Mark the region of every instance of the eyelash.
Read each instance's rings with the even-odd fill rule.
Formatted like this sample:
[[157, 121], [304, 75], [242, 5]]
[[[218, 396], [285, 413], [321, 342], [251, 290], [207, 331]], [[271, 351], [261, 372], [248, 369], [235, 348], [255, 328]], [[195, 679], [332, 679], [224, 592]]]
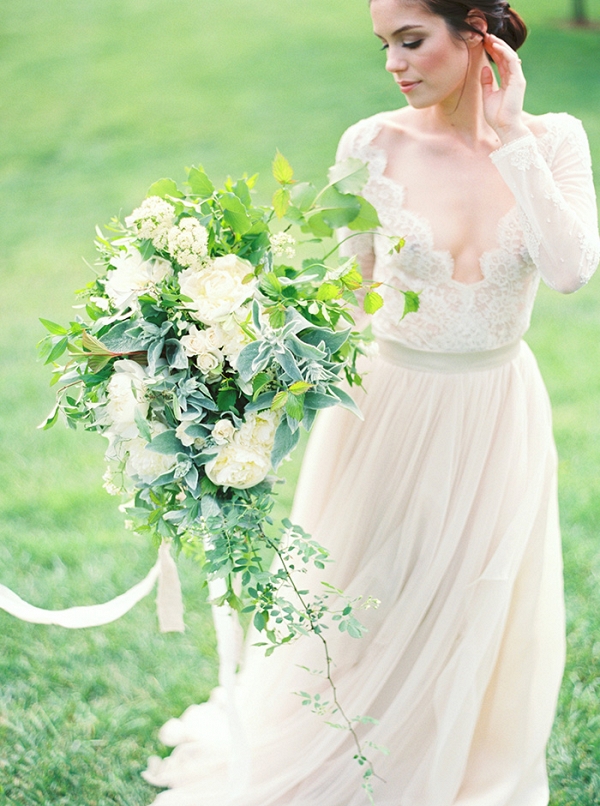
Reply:
[[[416, 40], [412, 42], [402, 43], [402, 47], [410, 49], [417, 49], [422, 43], [424, 39], [419, 39], [421, 40]], [[382, 52], [390, 48], [388, 44], [384, 44], [381, 48]]]

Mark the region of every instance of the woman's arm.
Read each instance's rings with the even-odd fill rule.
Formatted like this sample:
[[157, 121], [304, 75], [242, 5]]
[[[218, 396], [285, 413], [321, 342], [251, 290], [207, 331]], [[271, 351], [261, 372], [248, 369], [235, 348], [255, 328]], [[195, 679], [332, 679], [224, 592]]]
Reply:
[[563, 293], [573, 292], [590, 279], [600, 260], [600, 242], [595, 194], [588, 141], [582, 126], [578, 120], [566, 116], [559, 118], [563, 128], [562, 135], [551, 168], [539, 151], [536, 139], [531, 133], [510, 142], [491, 154], [491, 158], [514, 195], [519, 209], [528, 249], [546, 284]]
[[564, 293], [575, 291], [589, 279], [597, 267], [600, 257], [597, 210], [588, 142], [581, 123], [570, 116], [561, 116], [560, 140], [550, 167], [539, 151], [536, 139], [526, 126], [522, 110], [526, 83], [517, 53], [495, 36], [485, 35], [483, 44], [498, 66], [501, 87], [495, 86], [491, 69], [487, 66], [483, 68], [481, 78], [484, 113], [487, 121], [497, 133], [504, 146], [491, 154], [491, 158], [512, 191], [519, 209], [528, 249], [544, 280], [549, 286]]

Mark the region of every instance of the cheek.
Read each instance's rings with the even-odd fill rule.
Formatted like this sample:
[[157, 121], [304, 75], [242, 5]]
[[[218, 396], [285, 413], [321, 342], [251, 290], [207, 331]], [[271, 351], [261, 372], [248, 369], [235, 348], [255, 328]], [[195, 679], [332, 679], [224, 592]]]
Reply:
[[433, 48], [421, 54], [420, 59], [420, 68], [425, 72], [432, 74], [437, 74], [446, 78], [451, 81], [458, 75], [462, 75], [467, 67], [467, 62], [465, 54], [449, 43]]

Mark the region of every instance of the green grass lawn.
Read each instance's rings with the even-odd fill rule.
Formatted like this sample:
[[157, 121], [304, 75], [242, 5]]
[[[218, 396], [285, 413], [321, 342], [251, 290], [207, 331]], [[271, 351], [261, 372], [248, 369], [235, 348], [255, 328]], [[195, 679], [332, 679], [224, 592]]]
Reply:
[[[69, 317], [73, 291], [89, 280], [94, 225], [136, 205], [152, 180], [164, 175], [183, 180], [185, 165], [202, 162], [213, 177], [259, 171], [261, 193], [270, 193], [269, 163], [277, 146], [305, 178], [320, 179], [331, 162], [342, 129], [359, 118], [399, 104], [396, 88], [383, 70], [383, 58], [370, 32], [367, 4], [361, 0], [177, 0], [22, 0], [4, 6], [0, 45], [0, 447], [0, 580], [34, 603], [55, 608], [107, 600], [140, 579], [155, 561], [150, 545], [125, 530], [114, 500], [101, 489], [104, 439], [59, 428], [44, 433], [35, 429], [53, 403], [48, 371], [36, 362], [35, 343], [43, 335], [38, 316], [60, 321]], [[214, 638], [195, 567], [188, 561], [180, 562], [189, 630], [183, 635], [158, 635], [151, 597], [114, 625], [82, 632], [24, 624], [0, 612], [0, 803], [23, 806], [143, 806], [155, 792], [138, 777], [148, 755], [161, 751], [155, 734], [161, 722], [207, 696], [216, 679]], [[600, 802], [600, 593], [599, 511], [600, 421], [597, 402], [600, 389], [600, 280], [567, 299], [542, 289], [528, 339], [538, 356], [553, 401], [556, 435], [561, 461], [561, 502], [569, 626], [569, 661], [549, 755], [554, 806], [591, 806]], [[517, 6], [531, 24], [532, 36], [523, 50], [528, 82], [527, 108], [534, 113], [565, 110], [584, 119], [597, 167], [600, 172], [600, 32], [571, 30], [562, 23], [570, 4], [565, 0], [525, 0]], [[289, 506], [293, 484], [281, 494], [280, 512]], [[600, 20], [600, 0], [589, 0], [591, 14]], [[299, 459], [287, 469], [293, 479]]]

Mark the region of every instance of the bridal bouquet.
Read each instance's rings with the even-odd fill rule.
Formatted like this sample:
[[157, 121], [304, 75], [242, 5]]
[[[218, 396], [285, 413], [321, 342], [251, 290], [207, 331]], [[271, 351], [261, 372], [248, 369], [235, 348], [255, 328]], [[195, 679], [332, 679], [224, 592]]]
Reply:
[[[58, 384], [57, 404], [41, 427], [52, 427], [61, 411], [72, 428], [78, 425], [107, 437], [105, 486], [109, 493], [125, 496], [123, 508], [135, 531], [169, 542], [198, 558], [208, 579], [223, 580], [218, 603], [252, 614], [255, 627], [266, 636], [267, 652], [311, 630], [322, 636], [327, 614], [351, 635], [360, 636], [361, 625], [341, 591], [326, 588], [309, 602], [291, 573], [309, 562], [324, 568], [328, 552], [287, 520], [277, 534], [271, 518], [276, 470], [297, 444], [301, 426], [309, 430], [319, 410], [339, 404], [360, 414], [342, 383], [361, 384], [356, 358], [370, 348], [356, 328], [352, 312], [360, 290], [365, 310], [371, 314], [383, 304], [375, 284], [364, 285], [356, 260], [337, 257], [337, 245], [327, 249], [323, 241], [342, 225], [357, 233], [379, 226], [376, 210], [359, 193], [368, 177], [366, 165], [352, 158], [331, 168], [325, 188], [295, 182], [291, 165], [278, 153], [272, 166], [278, 186], [270, 206], [256, 206], [251, 195], [256, 177], [230, 180], [217, 190], [202, 168], [192, 167], [183, 188], [168, 178], [153, 183], [141, 205], [122, 221], [112, 220], [109, 237], [97, 230], [98, 268], [96, 279], [79, 293], [87, 318], [77, 315], [67, 327], [42, 319], [49, 333], [40, 344], [41, 355], [54, 367], [53, 382]], [[294, 261], [299, 238], [320, 253]], [[406, 291], [406, 310], [415, 309], [419, 299]], [[337, 602], [337, 612], [327, 606], [330, 596]], [[280, 563], [269, 565], [274, 551]]]
[[[124, 508], [136, 530], [176, 544], [199, 557], [208, 576], [226, 579], [223, 600], [236, 609], [254, 610], [254, 624], [275, 644], [281, 640], [283, 626], [293, 633], [303, 629], [304, 616], [288, 609], [282, 613], [276, 595], [284, 581], [264, 570], [264, 546], [299, 552], [303, 562], [324, 562], [327, 552], [286, 521], [284, 542], [269, 532], [275, 470], [297, 444], [301, 426], [310, 429], [318, 410], [338, 404], [360, 413], [341, 383], [361, 384], [355, 360], [369, 348], [354, 326], [352, 307], [357, 305], [356, 292], [364, 289], [364, 309], [373, 313], [383, 303], [374, 283], [365, 290], [356, 260], [335, 258], [337, 247], [293, 265], [297, 244], [289, 229], [318, 246], [341, 225], [359, 233], [379, 225], [376, 210], [358, 194], [368, 177], [367, 166], [353, 158], [331, 168], [328, 183], [320, 192], [311, 183], [295, 183], [290, 164], [278, 153], [272, 167], [278, 185], [271, 206], [255, 206], [251, 193], [256, 177], [229, 181], [218, 191], [202, 169], [193, 167], [182, 190], [170, 178], [153, 183], [141, 205], [121, 222], [113, 219], [108, 238], [99, 231], [96, 246], [100, 254], [96, 279], [80, 292], [88, 321], [79, 315], [66, 327], [42, 319], [50, 334], [40, 343], [40, 353], [54, 368], [53, 382], [59, 384], [56, 406], [41, 427], [51, 427], [61, 411], [70, 426], [99, 432], [107, 438], [105, 486], [108, 492], [127, 496]], [[359, 631], [353, 620], [343, 620], [343, 628]], [[407, 310], [414, 306], [416, 296], [406, 293]]]

